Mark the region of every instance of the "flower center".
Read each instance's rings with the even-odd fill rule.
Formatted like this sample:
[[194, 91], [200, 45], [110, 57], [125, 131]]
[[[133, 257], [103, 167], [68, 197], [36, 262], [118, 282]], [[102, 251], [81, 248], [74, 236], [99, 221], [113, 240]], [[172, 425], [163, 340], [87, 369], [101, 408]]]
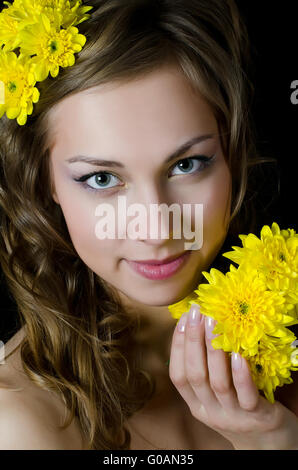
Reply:
[[240, 302], [239, 305], [239, 309], [240, 313], [246, 315], [248, 313], [249, 305], [245, 302]]
[[279, 254], [279, 258], [281, 261], [285, 261], [286, 260], [285, 256], [281, 251]]
[[15, 92], [17, 87], [15, 83], [16, 82], [9, 82], [7, 86], [8, 86], [8, 90], [13, 93], [14, 92]]
[[52, 40], [49, 46], [50, 50], [50, 52], [52, 52], [53, 53], [57, 51], [58, 49], [57, 41], [53, 40], [53, 42]]

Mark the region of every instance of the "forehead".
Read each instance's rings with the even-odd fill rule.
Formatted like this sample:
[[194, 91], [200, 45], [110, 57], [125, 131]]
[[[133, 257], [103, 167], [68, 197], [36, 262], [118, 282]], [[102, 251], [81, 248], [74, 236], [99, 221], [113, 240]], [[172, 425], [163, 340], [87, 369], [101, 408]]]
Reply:
[[142, 154], [146, 153], [146, 147], [151, 153], [155, 146], [161, 152], [161, 147], [165, 145], [165, 151], [169, 152], [169, 142], [176, 144], [201, 132], [202, 134], [217, 131], [216, 121], [211, 108], [198, 91], [194, 91], [186, 78], [179, 69], [172, 65], [160, 69], [125, 83], [108, 83], [68, 96], [58, 103], [50, 112], [49, 119], [52, 138], [52, 151], [59, 154], [63, 153], [69, 156], [75, 152], [92, 153], [100, 151], [106, 154], [113, 154], [113, 148], [119, 156], [119, 147], [123, 153], [131, 154], [132, 149], [142, 149]]

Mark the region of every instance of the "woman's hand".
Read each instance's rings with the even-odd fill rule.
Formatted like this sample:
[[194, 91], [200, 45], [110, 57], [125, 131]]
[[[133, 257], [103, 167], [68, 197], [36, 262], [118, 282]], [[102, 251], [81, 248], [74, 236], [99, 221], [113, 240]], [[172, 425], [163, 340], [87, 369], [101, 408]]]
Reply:
[[[231, 363], [228, 354], [221, 350], [215, 350], [211, 344], [212, 334], [215, 324], [213, 319], [200, 315], [199, 306], [194, 303], [188, 313], [183, 314], [175, 329], [172, 341], [169, 371], [170, 379], [188, 405], [193, 416], [222, 435], [232, 443], [235, 449], [298, 449], [298, 419], [294, 413], [277, 401], [273, 405], [259, 394], [258, 390], [253, 381], [246, 360], [238, 354], [233, 353]], [[178, 331], [181, 325], [183, 330]]]

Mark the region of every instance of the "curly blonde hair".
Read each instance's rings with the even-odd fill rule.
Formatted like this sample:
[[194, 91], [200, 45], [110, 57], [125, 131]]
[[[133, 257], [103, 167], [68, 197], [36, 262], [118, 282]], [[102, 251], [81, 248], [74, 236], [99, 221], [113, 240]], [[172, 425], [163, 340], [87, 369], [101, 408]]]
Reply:
[[127, 82], [157, 69], [165, 63], [175, 63], [181, 70], [193, 88], [200, 91], [211, 107], [217, 120], [224, 150], [231, 171], [233, 184], [230, 233], [237, 233], [254, 220], [245, 197], [249, 192], [249, 168], [262, 160], [257, 156], [254, 131], [250, 114], [253, 86], [248, 78], [249, 40], [245, 24], [233, 0], [88, 0], [87, 4], [93, 6], [91, 18], [80, 25], [80, 32], [87, 37], [86, 45], [78, 55], [74, 66], [63, 69], [55, 79], [51, 77], [39, 84], [40, 99], [24, 127], [4, 116], [0, 121], [0, 203], [1, 211], [0, 262], [10, 291], [16, 301], [20, 323], [25, 329], [26, 335], [21, 344], [21, 358], [25, 372], [38, 386], [57, 392], [64, 401], [70, 413], [64, 428], [77, 416], [90, 449], [130, 449], [130, 433], [125, 427], [125, 420], [144, 406], [154, 393], [155, 381], [145, 370], [141, 370], [135, 350], [134, 338], [139, 326], [138, 319], [128, 316], [115, 290], [88, 268], [76, 254], [60, 206], [53, 201], [49, 164], [49, 135], [48, 114], [52, 107], [65, 97], [107, 82]]

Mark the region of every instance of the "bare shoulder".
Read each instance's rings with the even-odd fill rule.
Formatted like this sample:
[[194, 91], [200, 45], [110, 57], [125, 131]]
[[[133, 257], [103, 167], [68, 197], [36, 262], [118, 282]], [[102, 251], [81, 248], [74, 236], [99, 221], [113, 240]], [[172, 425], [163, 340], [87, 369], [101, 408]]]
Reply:
[[[63, 423], [67, 413], [67, 409], [62, 399], [52, 392], [42, 389], [32, 382], [23, 371], [19, 348], [5, 360], [4, 364], [0, 364], [0, 450], [55, 450], [72, 450], [81, 450], [85, 448], [79, 424], [76, 417], [64, 431], [59, 428]], [[5, 344], [5, 356], [17, 346], [17, 341], [23, 336], [19, 334]]]
[[27, 407], [25, 402], [6, 390], [0, 390], [0, 450], [26, 450], [65, 449], [65, 440], [59, 438], [59, 434], [52, 429], [43, 421], [41, 416], [34, 412], [33, 407]]

